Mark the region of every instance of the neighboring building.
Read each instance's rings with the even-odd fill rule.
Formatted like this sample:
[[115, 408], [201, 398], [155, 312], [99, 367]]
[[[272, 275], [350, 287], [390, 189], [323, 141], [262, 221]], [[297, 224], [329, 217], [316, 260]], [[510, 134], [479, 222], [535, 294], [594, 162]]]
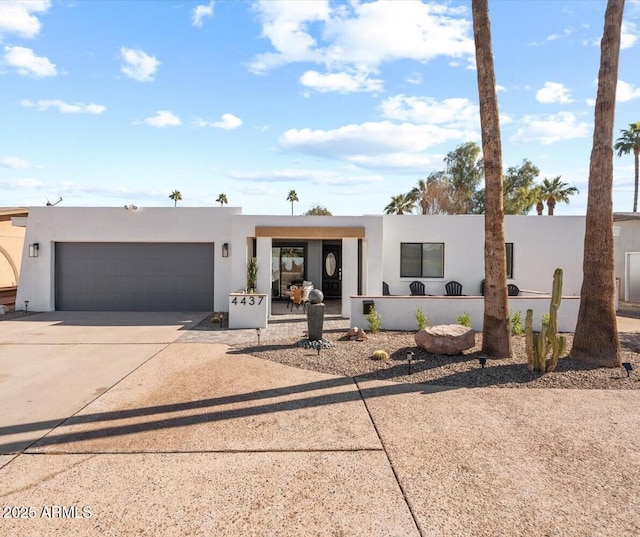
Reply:
[[26, 217], [28, 213], [27, 209], [23, 208], [0, 208], [0, 288], [17, 287], [20, 271], [25, 233], [25, 228], [12, 225], [12, 219]]
[[632, 302], [640, 302], [640, 213], [614, 213], [614, 233], [615, 267], [616, 282], [618, 286], [618, 293], [621, 300]]
[[[381, 296], [383, 280], [394, 295], [409, 295], [409, 284], [416, 279], [425, 283], [427, 295], [444, 295], [444, 284], [451, 279], [462, 283], [465, 295], [479, 295], [484, 272], [484, 219], [482, 215], [438, 216], [409, 215], [344, 217], [336, 216], [268, 216], [242, 215], [240, 208], [107, 208], [37, 207], [29, 209], [17, 305], [29, 299], [29, 309], [36, 311], [69, 310], [129, 310], [224, 311], [228, 309], [228, 293], [246, 288], [246, 260], [255, 256], [258, 262], [258, 291], [279, 298], [293, 280], [309, 280], [329, 298], [342, 298], [342, 316], [351, 317], [351, 295]], [[509, 215], [505, 219], [505, 238], [507, 242], [509, 281], [524, 290], [549, 293], [555, 267], [564, 268], [564, 295], [579, 295], [582, 278], [582, 256], [585, 218], [581, 216], [530, 217]], [[28, 257], [36, 246], [38, 257]]]

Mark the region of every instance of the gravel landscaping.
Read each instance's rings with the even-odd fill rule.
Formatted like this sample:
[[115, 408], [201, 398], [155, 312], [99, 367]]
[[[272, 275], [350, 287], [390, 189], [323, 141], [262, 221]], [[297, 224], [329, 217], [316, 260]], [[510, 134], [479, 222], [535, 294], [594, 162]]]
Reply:
[[[247, 354], [288, 365], [330, 374], [403, 382], [462, 387], [608, 389], [640, 389], [640, 334], [620, 334], [622, 362], [632, 362], [637, 369], [629, 377], [623, 368], [598, 368], [582, 364], [565, 356], [559, 360], [556, 370], [550, 373], [532, 372], [528, 370], [523, 336], [512, 336], [513, 359], [488, 359], [483, 369], [480, 365], [482, 333], [476, 334], [476, 346], [460, 355], [452, 356], [430, 354], [416, 347], [413, 332], [381, 331], [375, 334], [369, 334], [365, 342], [351, 341], [345, 337], [345, 332], [323, 334], [334, 345], [319, 352], [297, 346], [299, 339], [290, 339], [257, 346], [235, 345], [232, 352]], [[373, 360], [372, 356], [375, 350], [385, 350], [391, 357], [386, 361]], [[407, 352], [414, 352], [410, 375], [407, 357]], [[567, 356], [571, 348], [573, 334], [567, 334]]]

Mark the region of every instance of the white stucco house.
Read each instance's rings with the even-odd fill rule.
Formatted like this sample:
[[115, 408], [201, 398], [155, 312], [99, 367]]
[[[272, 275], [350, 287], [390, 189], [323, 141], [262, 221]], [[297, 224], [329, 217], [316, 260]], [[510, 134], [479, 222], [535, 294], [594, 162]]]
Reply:
[[[246, 259], [256, 256], [258, 264], [257, 291], [278, 300], [292, 282], [306, 280], [324, 292], [326, 298], [341, 298], [342, 317], [352, 318], [352, 325], [363, 326], [363, 300], [373, 300], [390, 328], [401, 328], [414, 323], [415, 308], [424, 306], [432, 322], [452, 322], [457, 314], [470, 311], [475, 328], [481, 323], [483, 305], [480, 287], [484, 274], [484, 221], [481, 215], [438, 216], [403, 215], [383, 216], [275, 216], [243, 215], [241, 208], [225, 207], [195, 208], [128, 208], [30, 207], [27, 219], [14, 219], [14, 224], [27, 227], [16, 306], [20, 310], [28, 299], [30, 311], [76, 310], [227, 311], [230, 293], [246, 288]], [[505, 220], [509, 281], [522, 290], [517, 309], [523, 311], [533, 303], [540, 312], [547, 308], [553, 270], [558, 266], [564, 268], [564, 294], [569, 300], [563, 302], [565, 328], [573, 330], [582, 278], [582, 255], [585, 219], [581, 216], [507, 216]], [[465, 297], [443, 297], [447, 281], [460, 281]], [[427, 297], [410, 297], [409, 286], [412, 281], [424, 282]], [[392, 296], [382, 296], [385, 281]]]

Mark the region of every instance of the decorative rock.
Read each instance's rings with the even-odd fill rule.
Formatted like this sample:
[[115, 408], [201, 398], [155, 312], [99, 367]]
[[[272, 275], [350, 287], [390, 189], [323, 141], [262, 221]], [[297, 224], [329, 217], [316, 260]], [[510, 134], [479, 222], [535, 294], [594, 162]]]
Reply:
[[428, 352], [434, 354], [455, 355], [459, 354], [464, 350], [471, 348], [475, 345], [475, 330], [464, 326], [455, 324], [456, 325], [440, 325], [428, 327], [420, 331], [415, 334], [415, 341], [417, 346], [423, 348]]
[[368, 338], [365, 332], [362, 328], [354, 327], [349, 329], [347, 333], [347, 337], [352, 341], [363, 341]]
[[325, 309], [325, 305], [322, 303], [312, 303], [307, 308], [307, 316], [308, 336], [310, 340], [319, 340], [323, 339], [323, 324]]
[[300, 341], [296, 343], [296, 346], [306, 349], [313, 349], [315, 350], [328, 349], [334, 346], [329, 340], [324, 339], [318, 340], [314, 340], [306, 339]]
[[9, 312], [9, 308], [8, 307], [4, 305], [0, 305], [0, 315], [3, 315]]

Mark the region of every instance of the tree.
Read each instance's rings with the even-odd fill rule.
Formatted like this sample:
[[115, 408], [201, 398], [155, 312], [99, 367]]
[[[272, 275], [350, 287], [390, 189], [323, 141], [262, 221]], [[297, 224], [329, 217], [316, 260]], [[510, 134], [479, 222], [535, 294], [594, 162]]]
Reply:
[[620, 350], [614, 305], [615, 287], [614, 281], [615, 269], [613, 238], [612, 188], [613, 182], [613, 129], [616, 99], [616, 93], [624, 0], [608, 0], [605, 14], [595, 110], [593, 144], [590, 159], [588, 195], [584, 244], [583, 275], [580, 305], [571, 353], [572, 358], [600, 366], [615, 367], [620, 365]]
[[480, 146], [473, 142], [466, 142], [447, 154], [444, 160], [446, 166], [445, 174], [451, 184], [452, 190], [452, 203], [449, 214], [470, 214], [473, 210], [473, 202], [474, 194], [481, 183], [484, 175], [483, 163]]
[[619, 156], [633, 152], [634, 156], [634, 191], [633, 212], [637, 212], [638, 193], [639, 183], [639, 169], [640, 147], [640, 120], [639, 122], [630, 124], [629, 129], [622, 129], [621, 132], [622, 136], [616, 140], [614, 148]]
[[174, 201], [174, 207], [176, 207], [178, 201], [182, 201], [182, 196], [179, 190], [174, 190], [168, 197]]
[[325, 207], [319, 204], [317, 204], [304, 213], [305, 216], [332, 216], [332, 213]]
[[384, 208], [385, 214], [396, 214], [401, 215], [407, 213], [411, 213], [415, 206], [415, 202], [411, 195], [407, 193], [408, 194], [400, 194], [396, 196], [391, 196], [391, 202]]
[[291, 214], [293, 217], [293, 206], [294, 202], [298, 202], [299, 200], [298, 196], [295, 190], [290, 190], [286, 200], [287, 201], [291, 202]]
[[504, 224], [501, 142], [498, 107], [488, 5], [488, 0], [472, 0], [472, 12], [476, 58], [484, 166], [486, 198], [485, 229], [485, 289], [482, 351], [490, 356], [497, 357], [508, 357], [512, 356], [509, 322]]
[[550, 180], [545, 178], [538, 189], [539, 201], [544, 201], [545, 199], [548, 209], [548, 215], [554, 215], [554, 209], [557, 202], [569, 203], [569, 196], [579, 193], [578, 189], [575, 187], [569, 187], [568, 184], [561, 181], [561, 176], [557, 176]]
[[[528, 160], [524, 159], [519, 167], [513, 166], [509, 167], [503, 177], [503, 202], [505, 214], [524, 215], [528, 214], [535, 204], [539, 197], [538, 190], [535, 180], [539, 174], [539, 169]], [[486, 194], [484, 189], [477, 192], [474, 196], [474, 208], [473, 212], [479, 214], [484, 214], [486, 207]]]
[[220, 204], [222, 208], [224, 204], [228, 204], [228, 202], [226, 194], [222, 193], [221, 193], [215, 201]]
[[420, 209], [421, 214], [425, 215], [430, 214], [450, 214], [451, 209], [453, 188], [444, 171], [439, 172], [433, 172], [428, 176], [426, 180], [418, 179], [418, 185], [411, 190], [409, 194], [414, 202]]

